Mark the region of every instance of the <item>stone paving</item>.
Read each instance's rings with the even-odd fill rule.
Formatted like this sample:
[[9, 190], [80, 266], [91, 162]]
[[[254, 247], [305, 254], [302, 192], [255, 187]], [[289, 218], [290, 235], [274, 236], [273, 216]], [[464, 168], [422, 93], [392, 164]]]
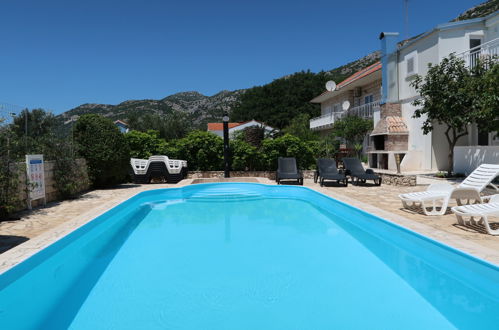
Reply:
[[[493, 236], [488, 234], [482, 225], [466, 226], [458, 225], [454, 214], [450, 211], [450, 207], [457, 205], [454, 200], [450, 202], [448, 210], [444, 216], [426, 216], [420, 208], [404, 209], [398, 197], [399, 194], [424, 190], [428, 186], [422, 185], [410, 187], [404, 187], [385, 185], [379, 186], [357, 186], [349, 185], [348, 188], [340, 187], [325, 187], [321, 189], [324, 193], [358, 207], [384, 218], [392, 221], [452, 246], [458, 247], [458, 241], [467, 241], [485, 248], [487, 256], [480, 256], [499, 265], [499, 236]], [[499, 229], [499, 217], [489, 218], [492, 229]], [[318, 190], [317, 185], [306, 181], [305, 185]], [[495, 192], [487, 189], [483, 195], [489, 195]], [[471, 253], [472, 248], [466, 251]]]
[[[94, 190], [84, 194], [78, 199], [48, 204], [47, 207], [20, 214], [21, 220], [5, 221], [0, 223], [0, 254], [0, 273], [33, 254], [109, 209], [141, 191], [164, 188], [184, 186], [190, 184], [192, 180], [188, 179], [175, 185], [163, 184], [140, 185], [126, 184], [114, 189]], [[372, 186], [353, 186], [343, 187], [331, 186], [322, 188], [311, 180], [305, 180], [305, 186], [316, 190], [394, 222], [425, 235], [499, 265], [499, 236], [493, 236], [486, 234], [481, 226], [471, 227], [458, 226], [454, 215], [449, 212], [445, 215], [429, 217], [424, 215], [421, 210], [404, 210], [397, 196], [401, 193], [416, 191], [425, 189], [425, 185], [419, 185], [415, 187], [401, 187], [386, 185], [380, 187]], [[275, 184], [275, 182], [264, 178], [256, 178], [260, 183]], [[494, 228], [499, 228], [499, 219], [492, 218]]]

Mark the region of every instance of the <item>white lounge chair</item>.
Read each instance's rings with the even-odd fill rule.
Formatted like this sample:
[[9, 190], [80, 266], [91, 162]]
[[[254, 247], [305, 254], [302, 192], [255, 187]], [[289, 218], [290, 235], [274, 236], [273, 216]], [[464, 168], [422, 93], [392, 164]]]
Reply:
[[[456, 199], [458, 205], [463, 205], [462, 200], [467, 200], [468, 204], [472, 199], [477, 203], [482, 203], [480, 193], [486, 186], [490, 185], [497, 190], [499, 189], [491, 183], [499, 174], [499, 165], [489, 164], [482, 164], [471, 173], [463, 182], [456, 186], [446, 183], [431, 184], [426, 191], [403, 194], [399, 195], [404, 207], [407, 208], [420, 204], [423, 210], [426, 215], [441, 215], [445, 214], [450, 199]], [[438, 211], [438, 201], [441, 205]], [[431, 210], [426, 209], [431, 206]]]
[[[464, 225], [468, 222], [475, 223], [483, 223], [488, 233], [492, 235], [499, 235], [499, 229], [493, 230], [490, 226], [488, 220], [488, 216], [494, 216], [499, 217], [499, 193], [491, 197], [488, 203], [478, 204], [472, 205], [456, 206], [451, 209], [456, 216], [459, 224]], [[471, 217], [468, 221], [465, 220], [464, 217]], [[479, 220], [475, 220], [476, 217]]]

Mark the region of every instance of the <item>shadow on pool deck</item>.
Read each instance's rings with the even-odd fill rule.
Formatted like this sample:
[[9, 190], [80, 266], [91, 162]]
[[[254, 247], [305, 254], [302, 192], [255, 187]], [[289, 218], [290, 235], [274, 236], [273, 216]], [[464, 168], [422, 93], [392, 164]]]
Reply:
[[21, 236], [16, 236], [0, 235], [0, 254], [16, 246], [29, 240], [29, 238]]

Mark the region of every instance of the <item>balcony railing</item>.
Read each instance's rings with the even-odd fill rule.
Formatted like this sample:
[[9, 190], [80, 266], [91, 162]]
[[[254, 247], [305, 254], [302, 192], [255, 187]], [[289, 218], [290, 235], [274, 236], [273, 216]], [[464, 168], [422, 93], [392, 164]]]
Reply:
[[310, 120], [310, 129], [314, 130], [318, 130], [330, 128], [334, 124], [335, 120], [340, 119], [343, 114], [343, 112], [335, 112], [317, 117]]
[[470, 49], [464, 52], [460, 53], [455, 56], [460, 57], [465, 61], [465, 63], [468, 67], [472, 68], [477, 65], [478, 60], [487, 57], [499, 57], [499, 38], [497, 38]]
[[379, 101], [375, 101], [373, 102], [352, 108], [348, 110], [347, 109], [347, 114], [350, 115], [355, 115], [364, 118], [371, 118], [373, 117], [373, 113], [375, 109], [379, 108]]
[[321, 130], [331, 128], [336, 120], [348, 115], [355, 115], [364, 118], [372, 118], [374, 110], [379, 107], [379, 101], [375, 101], [370, 103], [355, 107], [352, 108], [346, 111], [329, 113], [315, 118], [311, 119], [309, 125], [311, 130]]

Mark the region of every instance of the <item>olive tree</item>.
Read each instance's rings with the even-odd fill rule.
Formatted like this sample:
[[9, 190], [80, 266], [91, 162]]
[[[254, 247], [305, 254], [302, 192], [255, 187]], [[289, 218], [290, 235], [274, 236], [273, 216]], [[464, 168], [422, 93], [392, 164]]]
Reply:
[[424, 134], [428, 134], [438, 125], [444, 125], [444, 133], [449, 146], [448, 159], [449, 166], [448, 173], [452, 174], [453, 168], [454, 148], [460, 138], [468, 134], [467, 128], [469, 124], [476, 123], [481, 127], [488, 130], [492, 128], [490, 123], [496, 122], [498, 115], [498, 104], [497, 89], [493, 90], [497, 85], [497, 75], [492, 77], [491, 72], [497, 72], [497, 65], [492, 60], [480, 61], [470, 70], [462, 59], [452, 54], [438, 64], [434, 65], [430, 63], [426, 76], [417, 75], [411, 84], [421, 96], [411, 103], [419, 108], [414, 113], [415, 118], [426, 116], [422, 129]]

